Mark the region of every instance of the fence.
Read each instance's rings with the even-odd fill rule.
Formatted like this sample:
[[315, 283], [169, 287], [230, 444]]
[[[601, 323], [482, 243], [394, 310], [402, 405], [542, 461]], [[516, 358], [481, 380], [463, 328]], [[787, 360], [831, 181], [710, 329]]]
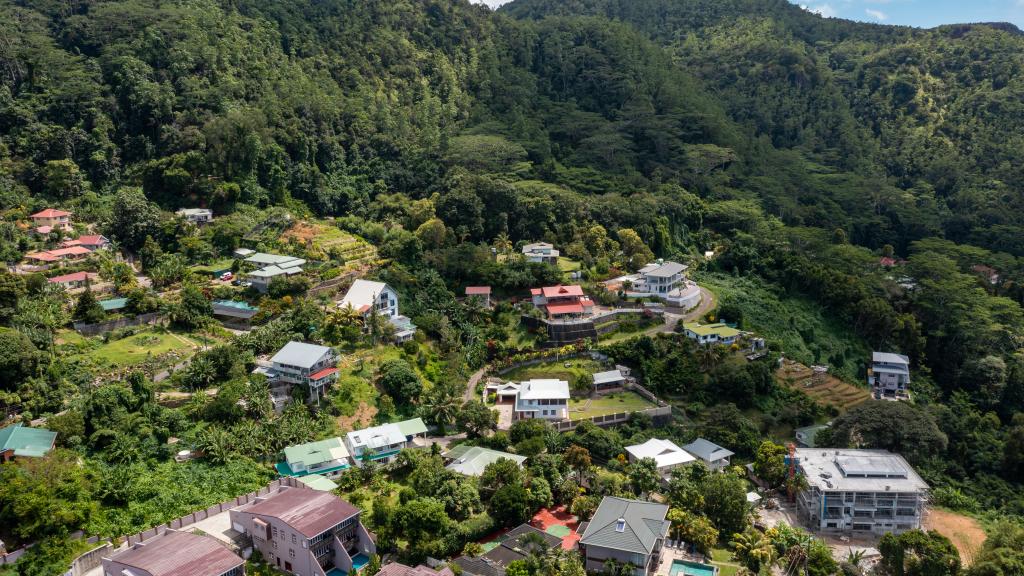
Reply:
[[508, 365], [497, 370], [497, 375], [503, 375], [518, 368], [554, 361], [559, 361], [572, 359], [582, 357], [588, 357], [593, 360], [601, 362], [607, 361], [609, 357], [602, 353], [594, 351], [583, 351], [566, 354], [559, 354], [553, 353], [542, 355], [536, 358], [519, 362], [515, 362]]
[[81, 334], [87, 336], [92, 336], [100, 334], [124, 327], [135, 326], [154, 323], [160, 320], [163, 316], [158, 312], [154, 312], [136, 316], [132, 318], [122, 318], [100, 323], [90, 324], [79, 322], [74, 323], [74, 329]]
[[[266, 495], [283, 486], [298, 488], [306, 488], [303, 484], [292, 478], [278, 478], [260, 489], [188, 514], [141, 532], [124, 537], [124, 542], [115, 548], [110, 539], [103, 539], [104, 544], [74, 559], [69, 570], [62, 576], [81, 576], [88, 571], [100, 565], [102, 558], [127, 549], [134, 545], [162, 534], [169, 529], [174, 530], [185, 528], [208, 518], [253, 501], [257, 498]], [[92, 536], [86, 541], [91, 543], [102, 541], [99, 537]]]
[[331, 293], [336, 292], [338, 287], [350, 281], [356, 276], [357, 272], [353, 271], [341, 275], [335, 278], [321, 282], [307, 291], [307, 296], [315, 296], [324, 293]]
[[649, 416], [654, 420], [663, 419], [671, 415], [671, 406], [666, 405], [635, 412], [624, 412], [591, 417], [574, 420], [557, 422], [553, 423], [556, 430], [560, 432], [567, 432], [572, 430], [581, 423], [588, 420], [598, 426], [610, 426], [620, 424], [627, 421], [636, 414], [645, 414]]
[[19, 559], [24, 553], [26, 553], [30, 546], [27, 546], [0, 556], [0, 566], [13, 563]]

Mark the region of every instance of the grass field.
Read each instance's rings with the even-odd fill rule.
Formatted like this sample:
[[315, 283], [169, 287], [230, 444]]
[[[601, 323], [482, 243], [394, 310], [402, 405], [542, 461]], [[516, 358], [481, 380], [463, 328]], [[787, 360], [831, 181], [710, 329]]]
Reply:
[[719, 568], [719, 576], [733, 576], [738, 573], [740, 567], [732, 558], [732, 551], [722, 548], [714, 548], [712, 551], [712, 564]]
[[104, 344], [83, 354], [91, 359], [99, 365], [113, 368], [132, 366], [168, 352], [178, 350], [190, 350], [192, 347], [187, 339], [172, 333], [160, 333], [153, 331], [147, 331], [138, 334]]
[[626, 391], [593, 398], [571, 399], [569, 406], [570, 420], [578, 420], [592, 417], [625, 412], [633, 412], [657, 407], [654, 403], [633, 392]]
[[858, 382], [862, 368], [870, 358], [870, 348], [850, 330], [849, 326], [827, 316], [821, 306], [809, 299], [789, 296], [772, 285], [754, 277], [738, 277], [722, 274], [699, 274], [694, 277], [700, 284], [714, 292], [721, 304], [734, 304], [743, 312], [744, 328], [756, 332], [767, 339], [781, 344], [785, 356], [806, 364], [829, 364], [833, 373], [848, 382]]
[[599, 362], [586, 358], [572, 358], [567, 360], [556, 362], [546, 362], [531, 366], [521, 367], [501, 375], [503, 379], [511, 381], [520, 381], [532, 379], [561, 379], [571, 383], [581, 376], [589, 376], [596, 372], [601, 372], [603, 368]]
[[575, 260], [563, 256], [558, 259], [557, 264], [558, 269], [562, 272], [566, 279], [568, 279], [568, 275], [573, 272], [579, 271], [581, 268], [581, 263]]
[[198, 273], [212, 273], [221, 270], [230, 270], [234, 261], [229, 258], [225, 258], [206, 265], [197, 265], [190, 267], [191, 270]]

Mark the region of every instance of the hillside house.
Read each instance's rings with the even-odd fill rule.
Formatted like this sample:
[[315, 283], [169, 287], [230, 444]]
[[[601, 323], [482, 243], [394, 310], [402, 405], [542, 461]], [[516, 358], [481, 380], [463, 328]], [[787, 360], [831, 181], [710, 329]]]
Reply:
[[66, 290], [71, 290], [83, 288], [88, 284], [96, 282], [100, 276], [96, 273], [81, 271], [73, 273], [49, 278], [47, 282], [61, 286]]
[[284, 449], [284, 460], [275, 465], [276, 470], [283, 476], [296, 477], [304, 477], [310, 475], [321, 475], [327, 477], [334, 477], [350, 467], [349, 453], [342, 438], [336, 437], [327, 439], [288, 447]]
[[65, 261], [75, 261], [83, 259], [89, 255], [92, 251], [82, 246], [73, 246], [69, 247], [43, 251], [33, 252], [25, 254], [25, 259], [33, 262], [37, 264], [53, 264]]
[[649, 576], [656, 572], [661, 561], [663, 545], [671, 524], [666, 518], [669, 509], [667, 505], [608, 496], [603, 498], [591, 521], [587, 524], [579, 543], [579, 550], [584, 562], [584, 568], [590, 573], [605, 573], [605, 563], [610, 560], [623, 565], [628, 564], [634, 567], [631, 576]]
[[354, 463], [360, 467], [367, 460], [383, 464], [390, 463], [401, 450], [410, 447], [418, 447], [416, 439], [426, 436], [427, 428], [421, 418], [416, 418], [396, 423], [391, 423], [350, 432], [345, 436], [345, 444]]
[[290, 398], [292, 386], [302, 386], [308, 390], [307, 398], [310, 403], [317, 403], [323, 396], [326, 390], [338, 378], [337, 358], [332, 348], [303, 342], [291, 341], [278, 351], [270, 360], [268, 367], [257, 368], [257, 372], [265, 374], [269, 382], [275, 409], [280, 410]]
[[476, 446], [459, 445], [443, 454], [444, 459], [448, 462], [447, 469], [463, 475], [477, 477], [481, 476], [487, 466], [501, 459], [505, 459], [515, 462], [521, 469], [527, 457]]
[[537, 418], [558, 421], [568, 419], [568, 403], [570, 396], [568, 381], [554, 379], [535, 379], [521, 383], [516, 395], [515, 404], [513, 410], [513, 420], [519, 420]]
[[231, 525], [234, 530], [250, 536], [254, 547], [270, 565], [284, 572], [300, 576], [341, 572], [351, 574], [367, 564], [370, 556], [376, 552], [375, 542], [360, 520], [361, 510], [328, 492], [301, 487], [280, 487], [276, 491], [229, 511]]
[[213, 215], [212, 210], [203, 208], [183, 208], [176, 211], [176, 215], [189, 222], [199, 225], [207, 224], [213, 221]]
[[19, 422], [0, 429], [0, 463], [7, 462], [19, 457], [43, 457], [53, 449], [57, 433], [46, 429], [26, 427]]
[[75, 239], [65, 240], [61, 243], [61, 247], [66, 248], [76, 246], [80, 246], [92, 251], [103, 249], [108, 249], [112, 246], [109, 239], [102, 235], [82, 235]]
[[720, 471], [729, 466], [731, 457], [734, 453], [712, 442], [702, 438], [698, 439], [681, 447], [686, 451], [701, 461], [712, 471]]
[[259, 312], [259, 308], [251, 305], [244, 301], [228, 300], [215, 300], [211, 302], [213, 313], [213, 317], [225, 325], [246, 329], [250, 328], [252, 320]]
[[302, 266], [306, 265], [306, 260], [290, 256], [254, 252], [245, 258], [244, 261], [258, 268], [245, 274], [246, 278], [259, 293], [266, 293], [272, 281], [276, 278], [285, 278], [303, 273]]
[[908, 357], [900, 354], [883, 352], [872, 352], [872, 365], [868, 375], [868, 382], [876, 394], [892, 397], [907, 397], [908, 389], [910, 382], [910, 362]]
[[650, 458], [655, 460], [658, 473], [664, 482], [668, 480], [672, 470], [689, 465], [697, 459], [688, 452], [671, 441], [653, 438], [641, 444], [625, 447], [630, 462], [636, 462], [645, 458]]
[[210, 536], [169, 529], [163, 533], [132, 545], [128, 549], [101, 559], [103, 576], [243, 576], [245, 572], [245, 561], [229, 549], [225, 544]]
[[379, 572], [375, 575], [367, 575], [370, 576], [455, 576], [453, 571], [447, 567], [436, 569], [430, 567], [422, 564], [412, 567], [396, 562], [389, 562], [382, 566]]
[[580, 318], [592, 315], [594, 308], [594, 302], [583, 291], [580, 285], [554, 286], [530, 289], [533, 305], [544, 311], [549, 319], [561, 319]]
[[902, 532], [921, 528], [928, 486], [906, 461], [900, 455], [881, 450], [798, 448], [795, 452], [795, 467], [807, 479], [808, 487], [797, 495], [797, 510], [799, 517], [814, 531], [881, 534]]
[[72, 231], [72, 224], [70, 220], [72, 213], [52, 208], [47, 208], [30, 216], [35, 231], [40, 234], [48, 234], [54, 230], [60, 230], [66, 232]]
[[622, 391], [626, 385], [626, 376], [618, 369], [593, 374], [593, 388], [595, 393], [600, 394], [604, 394]]
[[365, 317], [369, 316], [374, 313], [381, 315], [395, 327], [395, 342], [404, 342], [414, 337], [417, 329], [410, 319], [399, 314], [399, 300], [397, 292], [385, 283], [360, 279], [356, 279], [345, 295], [337, 304], [341, 308], [349, 307]]
[[536, 263], [541, 263], [556, 264], [560, 256], [559, 250], [555, 249], [552, 244], [544, 242], [525, 244], [522, 249], [523, 256], [526, 261]]
[[470, 286], [465, 288], [465, 295], [467, 299], [474, 298], [478, 298], [483, 306], [486, 308], [490, 308], [491, 304], [491, 286]]
[[709, 345], [714, 344], [730, 345], [736, 342], [741, 334], [740, 331], [723, 323], [717, 323], [705, 325], [697, 323], [686, 323], [684, 326], [685, 335], [689, 338], [696, 341], [701, 344]]

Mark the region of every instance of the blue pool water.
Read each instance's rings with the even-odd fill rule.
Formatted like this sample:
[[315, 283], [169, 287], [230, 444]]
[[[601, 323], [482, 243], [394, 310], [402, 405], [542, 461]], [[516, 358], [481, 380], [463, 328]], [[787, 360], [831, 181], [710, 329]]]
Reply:
[[347, 573], [337, 568], [332, 568], [332, 569], [326, 572], [326, 576], [347, 576]]
[[670, 576], [715, 576], [717, 570], [714, 566], [702, 563], [679, 560], [673, 560], [670, 570]]
[[353, 572], [357, 571], [363, 568], [369, 561], [369, 557], [364, 554], [358, 554], [353, 557]]

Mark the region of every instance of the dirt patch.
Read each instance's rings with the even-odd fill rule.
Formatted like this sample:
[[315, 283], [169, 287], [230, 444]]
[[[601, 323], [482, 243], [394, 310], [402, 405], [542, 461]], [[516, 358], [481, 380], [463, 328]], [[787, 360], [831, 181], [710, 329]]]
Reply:
[[297, 239], [304, 243], [311, 242], [318, 234], [318, 227], [301, 221], [297, 221], [289, 229], [282, 234], [282, 239], [286, 240]]
[[870, 391], [865, 387], [858, 387], [845, 382], [829, 374], [816, 378], [810, 368], [794, 361], [786, 360], [776, 372], [776, 378], [784, 386], [801, 391], [822, 405], [834, 405], [841, 413], [869, 399]]
[[360, 402], [355, 412], [352, 416], [339, 416], [336, 421], [340, 429], [348, 431], [360, 430], [369, 427], [372, 423], [374, 417], [378, 411], [377, 407], [369, 405], [365, 402]]
[[935, 530], [948, 538], [956, 546], [964, 565], [970, 565], [987, 537], [977, 520], [970, 517], [939, 509], [932, 509], [927, 514], [924, 524], [926, 529]]

